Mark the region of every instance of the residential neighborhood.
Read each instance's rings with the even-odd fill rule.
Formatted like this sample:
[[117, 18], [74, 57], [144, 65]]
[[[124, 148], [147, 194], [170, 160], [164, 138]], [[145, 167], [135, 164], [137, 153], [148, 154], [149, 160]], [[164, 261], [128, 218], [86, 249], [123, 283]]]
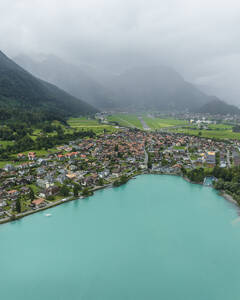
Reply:
[[240, 142], [234, 141], [216, 141], [199, 137], [173, 133], [143, 131], [135, 129], [122, 128], [113, 134], [105, 133], [94, 138], [85, 138], [70, 142], [65, 145], [57, 146], [55, 152], [39, 158], [34, 151], [27, 154], [18, 153], [18, 164], [6, 164], [0, 171], [0, 218], [7, 218], [49, 207], [67, 200], [90, 195], [94, 190], [112, 185], [124, 176], [128, 178], [144, 173], [177, 174], [181, 174], [183, 169], [191, 170], [199, 167], [212, 168], [217, 165], [222, 168], [240, 165], [240, 157], [239, 152]]

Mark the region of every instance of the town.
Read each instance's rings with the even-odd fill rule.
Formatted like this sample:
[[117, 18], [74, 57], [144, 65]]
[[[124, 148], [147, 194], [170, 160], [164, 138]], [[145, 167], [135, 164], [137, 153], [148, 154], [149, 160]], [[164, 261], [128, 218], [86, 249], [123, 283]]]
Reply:
[[104, 133], [94, 138], [84, 138], [72, 141], [65, 145], [57, 146], [55, 153], [50, 153], [44, 156], [37, 156], [35, 152], [28, 152], [28, 156], [20, 152], [18, 155], [19, 165], [7, 164], [0, 170], [0, 222], [6, 222], [64, 202], [89, 196], [96, 190], [110, 186], [118, 186], [134, 176], [145, 173], [174, 174], [182, 175], [188, 171], [203, 167], [211, 169], [217, 166], [222, 169], [240, 165], [240, 157], [239, 152], [240, 142], [228, 140], [224, 141], [208, 139], [202, 137], [192, 136], [176, 133], [149, 131], [121, 127], [114, 133]]

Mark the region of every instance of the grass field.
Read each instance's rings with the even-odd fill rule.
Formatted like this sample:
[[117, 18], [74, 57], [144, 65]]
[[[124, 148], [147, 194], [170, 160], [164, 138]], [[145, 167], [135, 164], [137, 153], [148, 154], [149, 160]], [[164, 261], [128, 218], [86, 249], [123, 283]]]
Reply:
[[143, 118], [146, 123], [150, 128], [154, 130], [163, 128], [167, 127], [176, 126], [183, 126], [188, 124], [188, 122], [183, 120], [172, 119], [154, 118], [147, 116], [143, 116]]
[[12, 141], [6, 141], [0, 140], [0, 143], [1, 147], [5, 148], [7, 145], [12, 145], [15, 143]]
[[108, 117], [108, 121], [116, 122], [121, 126], [130, 127], [134, 128], [135, 127], [141, 129], [143, 129], [142, 125], [137, 115], [131, 114], [115, 114]]
[[[196, 126], [198, 125], [190, 125], [187, 121], [181, 120], [172, 119], [152, 118], [148, 116], [144, 116], [143, 118], [144, 120], [151, 129], [155, 130], [163, 128], [168, 128], [166, 129], [174, 132], [183, 133], [189, 135], [193, 135], [198, 136], [200, 131], [201, 132], [201, 136], [206, 138], [227, 139], [236, 139], [240, 140], [240, 133], [236, 133], [232, 132], [232, 125], [224, 124], [212, 124], [208, 125], [209, 130], [201, 130]], [[188, 126], [194, 128], [196, 129], [194, 129], [188, 128]], [[175, 127], [177, 126], [179, 128], [172, 128], [170, 127]]]
[[208, 128], [215, 130], [215, 129], [218, 130], [223, 130], [232, 129], [233, 126], [232, 125], [224, 124], [211, 124], [207, 126], [209, 127]]
[[88, 119], [83, 117], [81, 118], [70, 118], [68, 121], [68, 125], [75, 129], [82, 130], [91, 130], [95, 132], [96, 134], [100, 134], [104, 132], [104, 130], [106, 130], [110, 132], [112, 132], [116, 131], [116, 128], [113, 126], [105, 124], [101, 124], [95, 119]]
[[201, 136], [207, 138], [226, 139], [236, 139], [240, 140], [240, 133], [236, 133], [232, 132], [232, 129], [222, 130], [196, 130], [184, 128], [180, 128], [178, 129], [174, 129], [170, 131], [172, 131], [185, 134], [198, 136], [199, 134], [199, 132], [201, 132]]

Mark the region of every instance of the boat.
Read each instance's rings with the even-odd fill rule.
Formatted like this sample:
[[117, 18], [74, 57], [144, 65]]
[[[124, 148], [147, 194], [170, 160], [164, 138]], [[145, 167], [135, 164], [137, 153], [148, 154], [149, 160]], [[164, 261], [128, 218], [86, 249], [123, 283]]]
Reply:
[[48, 213], [44, 215], [47, 217], [49, 217], [53, 215]]

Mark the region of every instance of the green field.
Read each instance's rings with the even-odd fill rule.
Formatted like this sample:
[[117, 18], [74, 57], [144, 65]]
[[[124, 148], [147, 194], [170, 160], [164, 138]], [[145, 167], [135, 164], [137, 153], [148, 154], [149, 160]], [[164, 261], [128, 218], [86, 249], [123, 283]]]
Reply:
[[176, 126], [183, 126], [188, 124], [188, 122], [184, 120], [173, 119], [157, 118], [147, 116], [143, 116], [143, 118], [146, 123], [151, 129], [155, 130], [167, 127]]
[[212, 124], [208, 125], [209, 130], [210, 129], [217, 130], [223, 130], [232, 129], [233, 126], [232, 125], [224, 124]]
[[68, 124], [71, 128], [79, 130], [91, 130], [95, 132], [96, 134], [100, 134], [104, 132], [104, 130], [107, 130], [108, 132], [112, 132], [116, 131], [116, 128], [110, 125], [101, 124], [95, 119], [88, 119], [83, 117], [81, 118], [71, 118], [68, 120]]
[[205, 129], [201, 130], [196, 126], [198, 125], [192, 125], [187, 122], [188, 121], [182, 120], [173, 119], [153, 118], [148, 116], [144, 116], [143, 118], [144, 120], [151, 129], [156, 130], [164, 128], [169, 131], [187, 134], [188, 135], [193, 135], [198, 136], [200, 131], [201, 136], [206, 138], [227, 139], [236, 139], [240, 140], [240, 133], [236, 133], [232, 132], [232, 127], [234, 126], [227, 124], [212, 124], [208, 125], [209, 130]]
[[108, 117], [108, 121], [112, 122], [116, 122], [121, 126], [126, 127], [130, 127], [134, 128], [135, 127], [139, 129], [143, 129], [142, 125], [137, 115], [131, 114], [115, 114]]
[[15, 143], [12, 141], [6, 141], [0, 140], [0, 143], [1, 147], [5, 148], [7, 145], [12, 145]]
[[184, 128], [181, 128], [177, 129], [172, 129], [171, 131], [177, 132], [179, 133], [183, 133], [188, 135], [192, 135], [199, 136], [199, 132], [201, 132], [201, 136], [207, 138], [226, 139], [236, 139], [240, 140], [240, 133], [233, 133], [231, 129], [223, 130], [200, 130], [196, 129], [196, 130]]

